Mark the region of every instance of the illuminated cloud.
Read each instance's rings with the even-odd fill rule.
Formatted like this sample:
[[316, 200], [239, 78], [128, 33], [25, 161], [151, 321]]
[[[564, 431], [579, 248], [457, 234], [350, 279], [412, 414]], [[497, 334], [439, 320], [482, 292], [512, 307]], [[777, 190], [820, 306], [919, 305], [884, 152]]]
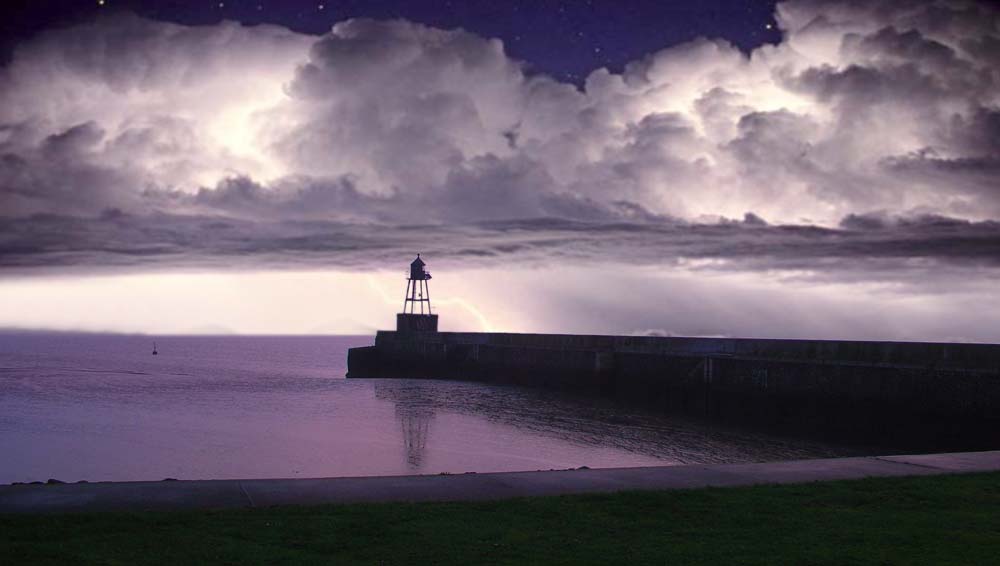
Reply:
[[440, 30], [404, 21], [349, 20], [319, 38], [274, 27], [236, 25], [189, 27], [120, 16], [42, 34], [20, 46], [0, 76], [0, 264], [8, 269], [109, 267], [334, 265], [368, 267], [420, 245], [456, 262], [489, 263], [499, 257], [542, 262], [552, 258], [646, 264], [725, 260], [726, 268], [842, 268], [854, 257], [896, 265], [914, 259], [994, 265], [1000, 212], [1000, 67], [997, 11], [985, 4], [954, 2], [829, 2], [806, 0], [779, 4], [777, 18], [785, 40], [745, 54], [723, 40], [701, 39], [651, 54], [616, 73], [598, 68], [580, 88], [529, 72], [505, 54], [502, 42], [458, 30]]

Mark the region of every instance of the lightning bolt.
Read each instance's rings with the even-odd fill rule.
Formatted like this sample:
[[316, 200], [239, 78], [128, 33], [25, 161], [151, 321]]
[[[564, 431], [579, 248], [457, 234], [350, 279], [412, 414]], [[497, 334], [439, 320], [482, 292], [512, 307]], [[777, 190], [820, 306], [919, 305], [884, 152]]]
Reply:
[[[465, 311], [478, 321], [482, 331], [487, 332], [493, 332], [493, 328], [486, 316], [467, 300], [457, 297], [442, 299], [436, 299], [433, 303], [451, 306], [457, 306]], [[390, 305], [398, 305], [399, 301], [393, 299], [372, 275], [366, 275], [366, 281], [371, 289], [372, 288], [385, 304]]]

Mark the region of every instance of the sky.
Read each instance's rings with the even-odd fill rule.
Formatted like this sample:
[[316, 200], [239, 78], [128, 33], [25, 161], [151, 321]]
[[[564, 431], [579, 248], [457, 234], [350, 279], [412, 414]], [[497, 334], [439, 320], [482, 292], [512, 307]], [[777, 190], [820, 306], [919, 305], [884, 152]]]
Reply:
[[434, 275], [431, 290], [443, 329], [634, 334], [996, 342], [1000, 337], [1000, 165], [1000, 13], [994, 4], [956, 1], [618, 2], [133, 2], [105, 0], [4, 7], [0, 76], [0, 327], [152, 333], [365, 333], [390, 327], [405, 290], [404, 269], [418, 251]]

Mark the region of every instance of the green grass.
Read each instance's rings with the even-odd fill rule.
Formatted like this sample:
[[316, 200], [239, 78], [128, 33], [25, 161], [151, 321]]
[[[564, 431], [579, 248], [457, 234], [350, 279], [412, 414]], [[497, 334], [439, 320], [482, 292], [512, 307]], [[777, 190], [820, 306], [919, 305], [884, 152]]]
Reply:
[[0, 564], [92, 563], [105, 564], [348, 564], [470, 564], [493, 563], [526, 564], [1000, 564], [1000, 473], [953, 476], [875, 479], [780, 486], [517, 499], [485, 503], [403, 503], [184, 512], [104, 513], [33, 516], [0, 515]]

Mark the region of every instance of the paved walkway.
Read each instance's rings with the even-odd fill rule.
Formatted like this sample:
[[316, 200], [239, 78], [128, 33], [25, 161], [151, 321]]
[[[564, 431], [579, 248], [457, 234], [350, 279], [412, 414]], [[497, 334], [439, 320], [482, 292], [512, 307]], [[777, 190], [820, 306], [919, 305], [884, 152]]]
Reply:
[[362, 502], [483, 500], [515, 497], [640, 490], [686, 489], [713, 486], [741, 486], [759, 484], [779, 484], [872, 477], [928, 475], [1000, 470], [1000, 451], [966, 453], [803, 460], [768, 463], [724, 465], [695, 465], [631, 468], [413, 476], [303, 479], [172, 481], [0, 486], [0, 513], [132, 510], [164, 510]]

